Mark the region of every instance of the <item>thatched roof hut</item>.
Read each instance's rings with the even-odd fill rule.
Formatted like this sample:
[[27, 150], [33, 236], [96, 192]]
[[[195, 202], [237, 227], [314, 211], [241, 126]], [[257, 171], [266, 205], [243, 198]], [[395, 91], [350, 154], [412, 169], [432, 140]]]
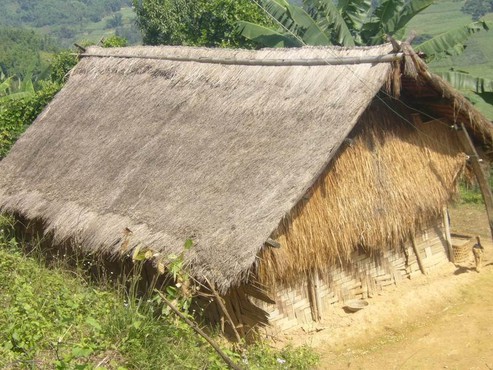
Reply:
[[222, 292], [255, 278], [263, 282], [296, 280], [297, 273], [350, 259], [351, 252], [362, 247], [369, 251], [396, 245], [435, 218], [454, 193], [457, 179], [464, 167], [465, 157], [451, 125], [465, 123], [476, 144], [491, 147], [493, 136], [492, 126], [472, 105], [436, 76], [431, 75], [419, 59], [393, 53], [390, 45], [350, 49], [332, 48], [268, 49], [256, 51], [173, 47], [90, 48], [71, 74], [65, 86], [0, 164], [0, 209], [43, 221], [46, 232], [51, 232], [57, 242], [74, 240], [88, 250], [116, 254], [139, 247], [154, 251], [156, 261], [166, 262], [169, 255], [180, 253], [187, 238], [195, 242], [185, 258], [194, 276], [211, 280]]

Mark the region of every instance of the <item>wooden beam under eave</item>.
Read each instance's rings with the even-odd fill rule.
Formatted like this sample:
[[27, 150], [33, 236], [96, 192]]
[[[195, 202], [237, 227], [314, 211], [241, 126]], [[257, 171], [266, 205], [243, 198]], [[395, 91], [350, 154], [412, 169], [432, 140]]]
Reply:
[[491, 233], [493, 240], [493, 196], [488, 180], [487, 176], [481, 167], [479, 157], [475, 147], [464, 125], [465, 124], [461, 124], [461, 130], [457, 133], [465, 152], [470, 158], [470, 163], [471, 163], [473, 172], [478, 182], [482, 196], [484, 201]]

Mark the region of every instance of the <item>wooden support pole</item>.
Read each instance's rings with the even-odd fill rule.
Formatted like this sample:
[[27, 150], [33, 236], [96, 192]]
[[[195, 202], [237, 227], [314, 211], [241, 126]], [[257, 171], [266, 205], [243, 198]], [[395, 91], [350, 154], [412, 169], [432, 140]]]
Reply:
[[442, 211], [443, 215], [444, 231], [447, 248], [449, 256], [449, 260], [452, 262], [456, 262], [454, 260], [454, 256], [452, 242], [451, 238], [450, 225], [449, 219], [448, 208], [444, 206]]
[[317, 307], [318, 316], [318, 320], [316, 321], [320, 321], [322, 317], [322, 306], [319, 288], [320, 288], [320, 282], [318, 270], [315, 268], [313, 272], [313, 278], [314, 288], [315, 300]]
[[427, 271], [426, 270], [420, 254], [417, 247], [414, 236], [412, 233], [410, 237], [413, 250], [416, 256], [417, 262], [422, 274], [427, 275]]
[[310, 297], [311, 311], [312, 315], [312, 319], [316, 322], [320, 321], [321, 315], [320, 309], [321, 305], [318, 289], [319, 282], [318, 273], [317, 269], [313, 269], [308, 275], [308, 288]]
[[458, 133], [458, 136], [462, 144], [466, 154], [470, 157], [470, 162], [472, 166], [473, 173], [474, 173], [479, 185], [484, 201], [489, 223], [491, 235], [493, 240], [493, 195], [491, 189], [489, 185], [488, 178], [481, 167], [479, 158], [478, 154], [470, 137], [464, 125], [465, 124], [461, 124], [461, 129]]

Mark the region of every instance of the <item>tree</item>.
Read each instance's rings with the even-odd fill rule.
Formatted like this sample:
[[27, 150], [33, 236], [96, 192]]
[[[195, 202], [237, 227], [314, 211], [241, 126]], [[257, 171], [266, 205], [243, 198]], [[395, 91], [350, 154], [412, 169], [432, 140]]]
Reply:
[[272, 25], [267, 15], [250, 0], [197, 0], [193, 1], [185, 0], [134, 0], [134, 5], [137, 16], [137, 22], [143, 34], [144, 44], [155, 45], [163, 44], [174, 45], [226, 46], [233, 47], [253, 47], [256, 43], [248, 40], [239, 34], [237, 22], [241, 19], [261, 25]]
[[0, 72], [7, 76], [15, 76], [19, 79], [22, 80], [29, 76], [37, 80], [48, 65], [46, 58], [46, 54], [57, 51], [51, 39], [39, 35], [33, 31], [19, 28], [7, 27], [0, 26]]
[[473, 20], [477, 20], [486, 14], [493, 11], [493, 0], [466, 0], [461, 10], [463, 12], [471, 15]]

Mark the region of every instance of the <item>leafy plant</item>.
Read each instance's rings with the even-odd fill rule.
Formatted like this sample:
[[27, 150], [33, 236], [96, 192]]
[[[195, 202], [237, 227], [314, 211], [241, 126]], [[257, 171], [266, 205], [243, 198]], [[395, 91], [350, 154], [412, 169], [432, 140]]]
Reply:
[[463, 12], [472, 16], [473, 20], [477, 20], [486, 14], [493, 11], [493, 0], [466, 0], [461, 10]]
[[[406, 26], [413, 18], [432, 4], [434, 0], [382, 0], [375, 4], [368, 0], [348, 0], [344, 1], [322, 0], [303, 0], [303, 7], [292, 4], [286, 0], [255, 0], [259, 5], [274, 21], [274, 27], [268, 27], [245, 20], [239, 22], [240, 31], [243, 36], [262, 45], [270, 47], [287, 47], [307, 45], [340, 45], [344, 46], [367, 45], [373, 45], [385, 43], [387, 34], [398, 39], [404, 37]], [[424, 52], [429, 60], [445, 55], [452, 55], [464, 51], [464, 42], [473, 34], [482, 30], [489, 30], [487, 22], [478, 21], [427, 40], [415, 47], [416, 50]]]
[[40, 90], [34, 93], [26, 94], [13, 98], [7, 96], [0, 100], [0, 159], [5, 156], [17, 139], [41, 112], [46, 105], [61, 88], [60, 84], [52, 82], [42, 82]]
[[137, 22], [143, 34], [144, 43], [150, 45], [166, 44], [171, 45], [194, 45], [232, 47], [252, 47], [256, 45], [242, 37], [237, 29], [237, 21], [241, 19], [263, 25], [270, 25], [270, 21], [267, 17], [251, 0], [198, 0], [194, 1], [180, 0], [134, 0], [134, 7], [137, 14]]
[[78, 60], [77, 54], [69, 50], [64, 51], [60, 52], [53, 56], [49, 69], [50, 71], [50, 78], [54, 83], [63, 84], [65, 81], [70, 70], [77, 64]]
[[[1, 216], [0, 221], [0, 328], [0, 368], [101, 369], [143, 369], [176, 368], [193, 369], [201, 367], [215, 369], [225, 368], [223, 362], [213, 350], [185, 324], [171, 315], [163, 315], [159, 309], [160, 301], [151, 296], [147, 298], [130, 294], [124, 285], [115, 287], [103, 286], [93, 280], [81, 269], [74, 270], [59, 260], [47, 266], [44, 260], [31, 251], [30, 257], [22, 253], [23, 247], [11, 234], [12, 220]], [[294, 348], [288, 347], [282, 350], [271, 349], [266, 343], [259, 343], [248, 348], [243, 357], [225, 342], [221, 342], [224, 351], [237, 362], [242, 361], [251, 369], [307, 369], [315, 366], [317, 358], [313, 350], [307, 347]]]
[[486, 21], [477, 21], [470, 24], [448, 31], [430, 39], [414, 47], [415, 50], [424, 53], [428, 62], [438, 59], [446, 55], [452, 56], [461, 54], [465, 49], [465, 42], [473, 35], [481, 31], [488, 31], [490, 26]]
[[115, 35], [110, 36], [110, 37], [103, 39], [102, 46], [106, 48], [117, 47], [123, 47], [127, 46], [127, 41], [125, 38]]

